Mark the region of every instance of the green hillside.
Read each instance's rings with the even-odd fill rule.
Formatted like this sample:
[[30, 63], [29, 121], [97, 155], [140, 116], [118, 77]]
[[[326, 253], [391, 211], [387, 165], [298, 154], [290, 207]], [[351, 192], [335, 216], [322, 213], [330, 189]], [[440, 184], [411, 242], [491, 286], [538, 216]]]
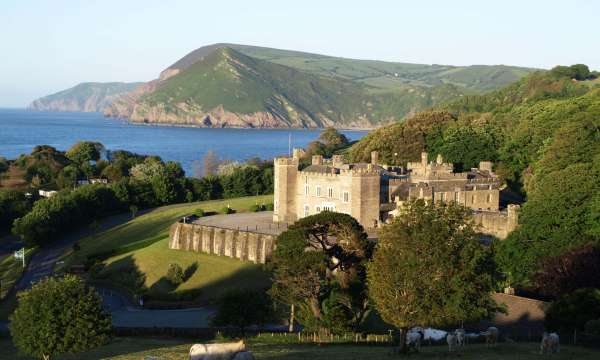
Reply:
[[421, 151], [444, 155], [444, 159], [462, 168], [476, 167], [481, 160], [494, 160], [495, 170], [513, 194], [519, 194], [525, 201], [519, 215], [519, 228], [498, 246], [498, 259], [509, 282], [515, 285], [535, 287], [544, 285], [536, 282], [536, 275], [547, 259], [590, 244], [600, 244], [600, 130], [600, 85], [597, 72], [590, 72], [586, 65], [574, 65], [569, 67], [558, 67], [546, 72], [536, 72], [502, 89], [483, 95], [463, 97], [459, 100], [439, 107], [434, 111], [424, 112], [405, 122], [376, 129], [352, 146], [348, 154], [354, 161], [367, 161], [371, 150], [379, 150], [382, 161], [400, 164], [418, 160]]
[[131, 91], [143, 83], [129, 83], [113, 82], [109, 83], [88, 82], [81, 83], [71, 88], [37, 99], [30, 104], [29, 108], [36, 110], [63, 111], [93, 111], [91, 112], [101, 111], [115, 100], [117, 96]]
[[501, 65], [493, 66], [477, 65], [467, 66], [431, 65], [389, 62], [372, 60], [363, 60], [351, 59], [294, 51], [234, 44], [215, 44], [197, 49], [169, 67], [171, 69], [185, 69], [216, 49], [228, 47], [252, 57], [295, 68], [303, 71], [321, 75], [355, 81], [369, 85], [376, 88], [385, 90], [404, 89], [407, 85], [433, 87], [445, 84], [452, 84], [476, 92], [494, 90], [517, 80], [535, 69]]
[[533, 69], [504, 66], [473, 66], [465, 67], [413, 64], [340, 58], [302, 52], [232, 44], [215, 44], [194, 50], [163, 71], [159, 79], [123, 97], [105, 112], [110, 116], [124, 117], [136, 122], [214, 127], [319, 127], [330, 126], [350, 128], [370, 128], [398, 121], [419, 111], [470, 95], [496, 89], [519, 79]]

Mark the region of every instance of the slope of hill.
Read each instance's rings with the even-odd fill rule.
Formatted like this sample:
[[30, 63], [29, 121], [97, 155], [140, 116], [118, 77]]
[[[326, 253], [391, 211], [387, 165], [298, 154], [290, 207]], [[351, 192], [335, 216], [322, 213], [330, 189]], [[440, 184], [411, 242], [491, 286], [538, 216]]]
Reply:
[[86, 83], [82, 83], [63, 91], [37, 99], [30, 104], [28, 108], [33, 110], [50, 111], [72, 111], [95, 112], [101, 111], [112, 103], [118, 96], [131, 91], [143, 83], [123, 83], [119, 82], [105, 83], [90, 82]]
[[300, 52], [231, 44], [214, 44], [193, 51], [163, 71], [158, 78], [121, 97], [105, 110], [105, 115], [128, 118], [135, 122], [212, 127], [316, 127], [331, 126], [347, 128], [369, 128], [399, 120], [420, 110], [441, 104], [468, 94], [480, 93], [519, 79], [531, 69], [502, 66], [483, 66], [461, 67], [409, 64], [347, 59]]

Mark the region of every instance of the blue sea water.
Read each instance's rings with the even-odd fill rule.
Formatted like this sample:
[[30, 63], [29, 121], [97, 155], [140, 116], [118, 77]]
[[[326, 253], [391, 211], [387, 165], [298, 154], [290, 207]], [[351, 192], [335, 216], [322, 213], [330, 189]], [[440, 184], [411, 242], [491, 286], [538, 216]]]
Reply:
[[[99, 141], [109, 150], [121, 149], [141, 154], [158, 155], [164, 160], [179, 161], [188, 175], [192, 175], [192, 163], [196, 160], [201, 160], [207, 151], [212, 150], [222, 159], [243, 160], [253, 157], [268, 159], [288, 153], [288, 138], [291, 133], [292, 147], [303, 147], [319, 136], [320, 130], [246, 129], [214, 129], [134, 125], [124, 120], [105, 118], [101, 113], [57, 112], [40, 112], [21, 109], [0, 109], [0, 156], [11, 159], [25, 153], [30, 153], [34, 146], [42, 144], [50, 145], [64, 151], [79, 140]], [[350, 140], [356, 140], [365, 135], [367, 131], [342, 131]]]

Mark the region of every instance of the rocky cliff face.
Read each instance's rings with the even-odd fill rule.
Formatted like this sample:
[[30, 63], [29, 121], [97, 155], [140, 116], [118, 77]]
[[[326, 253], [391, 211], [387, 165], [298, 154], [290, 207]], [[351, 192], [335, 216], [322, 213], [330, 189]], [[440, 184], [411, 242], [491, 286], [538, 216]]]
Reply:
[[43, 111], [70, 111], [93, 112], [101, 112], [105, 108], [109, 106], [122, 95], [127, 93], [142, 83], [82, 83], [72, 88], [47, 96], [37, 99], [28, 106], [29, 109]]

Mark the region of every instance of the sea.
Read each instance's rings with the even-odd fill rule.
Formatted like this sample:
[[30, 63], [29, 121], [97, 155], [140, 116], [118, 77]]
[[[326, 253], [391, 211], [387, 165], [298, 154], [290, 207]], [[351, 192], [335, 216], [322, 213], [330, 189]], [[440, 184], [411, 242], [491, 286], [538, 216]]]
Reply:
[[[170, 160], [180, 162], [188, 176], [192, 176], [195, 161], [200, 161], [208, 151], [213, 150], [220, 159], [241, 161], [255, 157], [266, 159], [288, 154], [290, 143], [292, 147], [304, 147], [310, 142], [318, 138], [321, 130], [315, 129], [259, 129], [203, 128], [145, 125], [134, 124], [124, 120], [104, 117], [102, 113], [62, 112], [43, 112], [20, 109], [0, 109], [0, 156], [9, 159], [17, 158], [21, 154], [29, 154], [36, 145], [46, 144], [61, 150], [66, 150], [75, 143], [83, 140], [100, 142], [109, 150], [124, 150], [147, 155], [157, 155], [166, 161]], [[368, 131], [340, 130], [351, 140], [358, 140]]]

